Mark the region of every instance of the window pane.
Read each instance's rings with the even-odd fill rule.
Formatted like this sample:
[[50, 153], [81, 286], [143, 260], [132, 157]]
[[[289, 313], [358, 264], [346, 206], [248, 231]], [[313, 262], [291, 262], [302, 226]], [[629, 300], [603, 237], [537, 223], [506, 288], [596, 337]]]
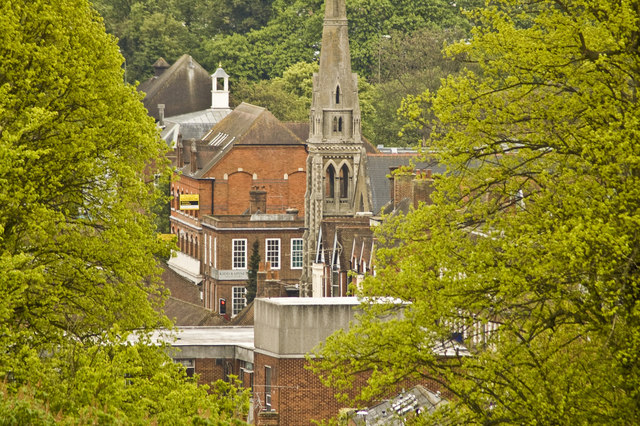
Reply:
[[240, 240], [233, 240], [233, 269], [246, 269], [246, 239]]
[[232, 287], [233, 294], [232, 307], [232, 312], [233, 316], [237, 315], [246, 305], [246, 300], [245, 296], [246, 290], [244, 287]]
[[303, 266], [303, 239], [296, 238], [291, 240], [291, 269], [301, 269]]
[[280, 239], [266, 239], [266, 261], [269, 262], [272, 269], [280, 269]]

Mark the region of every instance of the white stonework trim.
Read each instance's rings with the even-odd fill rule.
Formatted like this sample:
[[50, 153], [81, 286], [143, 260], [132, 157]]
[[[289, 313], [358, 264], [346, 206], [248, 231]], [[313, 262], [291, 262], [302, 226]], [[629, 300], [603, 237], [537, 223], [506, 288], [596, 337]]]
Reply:
[[202, 231], [202, 227], [199, 227], [188, 222], [182, 220], [173, 216], [171, 216], [169, 220], [174, 221], [189, 227], [190, 228], [197, 231]]

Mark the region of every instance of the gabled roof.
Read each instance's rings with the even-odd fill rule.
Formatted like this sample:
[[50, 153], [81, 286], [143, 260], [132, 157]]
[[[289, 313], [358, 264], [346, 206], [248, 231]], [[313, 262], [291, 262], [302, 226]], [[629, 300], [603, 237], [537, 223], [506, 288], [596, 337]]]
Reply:
[[211, 92], [212, 86], [211, 77], [208, 72], [189, 55], [185, 54], [159, 76], [154, 76], [139, 85], [138, 90], [146, 94], [143, 102], [152, 117], [159, 120], [158, 104], [165, 104], [165, 116], [173, 116], [206, 109], [211, 106]]
[[202, 177], [235, 146], [279, 146], [283, 145], [296, 146], [305, 146], [304, 142], [285, 125], [264, 108], [245, 103], [243, 103], [237, 107], [207, 133], [198, 144], [198, 160], [200, 167], [195, 173], [191, 173], [189, 164], [182, 169], [183, 174], [196, 178]]
[[[368, 171], [371, 184], [373, 209], [375, 214], [379, 214], [383, 207], [391, 201], [391, 182], [388, 176], [392, 170], [402, 166], [407, 166], [419, 158], [417, 152], [411, 153], [396, 154], [390, 153], [368, 154], [367, 158], [368, 164]], [[444, 174], [446, 171], [446, 167], [440, 164], [435, 160], [427, 160], [429, 161], [415, 163], [415, 168], [420, 169], [431, 169], [434, 174]]]
[[324, 218], [321, 224], [322, 246], [323, 251], [322, 256], [323, 261], [332, 265], [336, 258], [339, 263], [341, 270], [348, 270], [351, 262], [351, 256], [354, 251], [354, 245], [363, 238], [371, 238], [373, 233], [370, 226], [369, 217], [364, 217], [360, 218], [348, 217], [339, 218]]

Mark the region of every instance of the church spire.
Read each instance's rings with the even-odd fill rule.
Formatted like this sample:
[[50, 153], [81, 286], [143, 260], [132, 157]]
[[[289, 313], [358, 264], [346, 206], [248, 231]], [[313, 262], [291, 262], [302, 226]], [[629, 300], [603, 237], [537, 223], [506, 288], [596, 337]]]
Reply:
[[360, 113], [357, 84], [357, 76], [351, 71], [351, 60], [348, 35], [348, 24], [345, 0], [326, 0], [325, 7], [325, 13], [319, 71], [314, 77], [314, 90], [311, 114], [310, 143], [318, 143], [332, 139], [336, 140], [360, 142]]

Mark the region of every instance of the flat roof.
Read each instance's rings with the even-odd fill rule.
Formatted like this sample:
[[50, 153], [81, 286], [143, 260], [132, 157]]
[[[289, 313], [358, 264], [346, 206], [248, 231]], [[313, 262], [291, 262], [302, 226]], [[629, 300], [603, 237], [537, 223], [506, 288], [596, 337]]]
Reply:
[[237, 326], [211, 326], [209, 327], [181, 327], [174, 333], [168, 330], [160, 330], [155, 332], [152, 337], [154, 341], [163, 341], [170, 344], [174, 347], [189, 346], [237, 346], [249, 349], [254, 349], [254, 326], [245, 326], [241, 327]]
[[300, 305], [309, 306], [317, 305], [320, 306], [343, 305], [360, 306], [361, 300], [355, 297], [282, 297], [280, 298], [261, 298], [255, 299], [273, 304], [285, 306], [296, 306]]

